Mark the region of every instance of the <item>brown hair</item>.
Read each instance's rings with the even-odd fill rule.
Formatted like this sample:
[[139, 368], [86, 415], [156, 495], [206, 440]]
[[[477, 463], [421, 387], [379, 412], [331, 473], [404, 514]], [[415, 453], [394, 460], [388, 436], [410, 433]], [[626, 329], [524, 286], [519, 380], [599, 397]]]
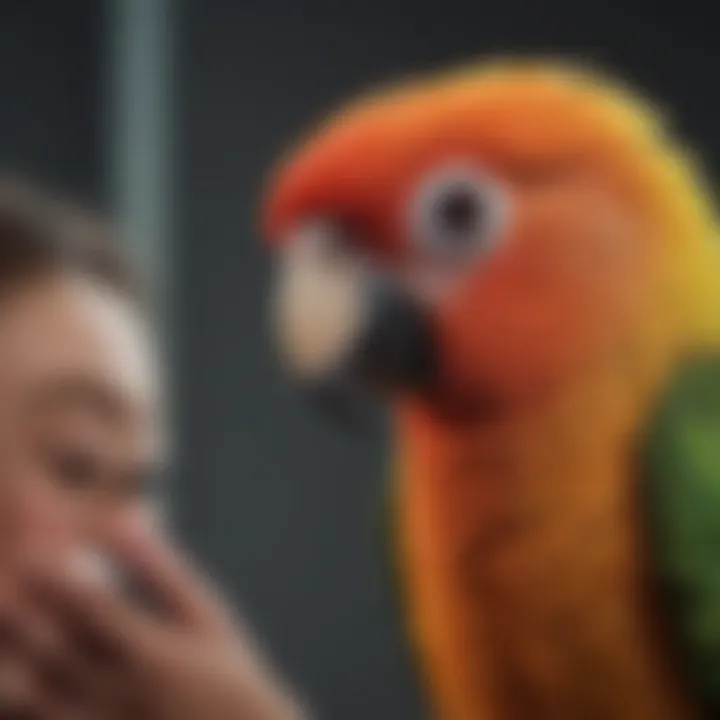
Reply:
[[131, 296], [135, 296], [138, 290], [134, 274], [120, 251], [111, 225], [98, 214], [30, 185], [14, 180], [0, 178], [0, 293], [6, 292], [10, 286], [42, 274], [65, 271], [84, 274]]

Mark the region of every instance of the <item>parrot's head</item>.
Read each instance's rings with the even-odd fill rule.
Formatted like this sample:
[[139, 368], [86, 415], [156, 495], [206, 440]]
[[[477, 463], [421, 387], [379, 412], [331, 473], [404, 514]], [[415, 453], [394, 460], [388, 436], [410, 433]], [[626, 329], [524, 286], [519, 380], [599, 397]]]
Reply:
[[[264, 217], [265, 232], [278, 258], [275, 326], [282, 355], [290, 369], [309, 385], [338, 392], [349, 386], [378, 388], [399, 397], [410, 397], [437, 411], [476, 415], [499, 412], [513, 404], [533, 402], [592, 363], [638, 337], [650, 316], [664, 311], [653, 305], [663, 283], [670, 237], [682, 231], [674, 172], [655, 116], [623, 91], [609, 88], [591, 76], [556, 67], [520, 63], [468, 71], [392, 88], [346, 109], [326, 123], [285, 162], [271, 179]], [[668, 314], [675, 312], [671, 292], [665, 292]]]

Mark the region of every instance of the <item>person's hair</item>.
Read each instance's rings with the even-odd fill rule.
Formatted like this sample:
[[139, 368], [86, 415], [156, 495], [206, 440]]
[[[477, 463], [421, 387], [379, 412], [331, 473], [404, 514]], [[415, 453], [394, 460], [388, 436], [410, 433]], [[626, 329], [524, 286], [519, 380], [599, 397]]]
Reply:
[[121, 252], [111, 226], [101, 215], [59, 197], [38, 187], [15, 180], [0, 178], [0, 294], [4, 294], [18, 283], [40, 276], [64, 271], [85, 275], [134, 298], [138, 290], [134, 272]]

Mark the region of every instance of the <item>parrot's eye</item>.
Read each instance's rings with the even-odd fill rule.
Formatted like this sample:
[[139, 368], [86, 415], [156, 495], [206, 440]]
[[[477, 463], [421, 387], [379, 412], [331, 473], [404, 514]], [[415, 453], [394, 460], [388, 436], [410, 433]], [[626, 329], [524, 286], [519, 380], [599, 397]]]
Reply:
[[507, 219], [507, 199], [499, 186], [490, 179], [474, 171], [453, 169], [433, 176], [421, 188], [414, 201], [412, 210], [414, 235], [426, 250], [452, 260], [468, 259], [491, 249], [503, 230]]

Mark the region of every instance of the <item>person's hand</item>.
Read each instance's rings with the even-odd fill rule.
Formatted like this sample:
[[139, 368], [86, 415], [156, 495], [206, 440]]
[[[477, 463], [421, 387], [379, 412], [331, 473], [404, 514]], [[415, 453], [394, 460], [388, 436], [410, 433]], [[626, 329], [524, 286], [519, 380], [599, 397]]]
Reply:
[[[102, 584], [58, 566], [34, 566], [27, 577], [32, 589], [32, 606], [38, 608], [44, 623], [27, 617], [23, 621], [26, 638], [25, 652], [35, 672], [36, 717], [46, 720], [114, 719], [131, 720], [298, 720], [302, 716], [297, 704], [264, 662], [248, 636], [240, 631], [229, 612], [181, 557], [154, 537], [125, 538], [117, 550], [127, 566], [150, 589], [156, 609], [152, 611], [129, 601]], [[37, 632], [41, 625], [48, 632]]]

